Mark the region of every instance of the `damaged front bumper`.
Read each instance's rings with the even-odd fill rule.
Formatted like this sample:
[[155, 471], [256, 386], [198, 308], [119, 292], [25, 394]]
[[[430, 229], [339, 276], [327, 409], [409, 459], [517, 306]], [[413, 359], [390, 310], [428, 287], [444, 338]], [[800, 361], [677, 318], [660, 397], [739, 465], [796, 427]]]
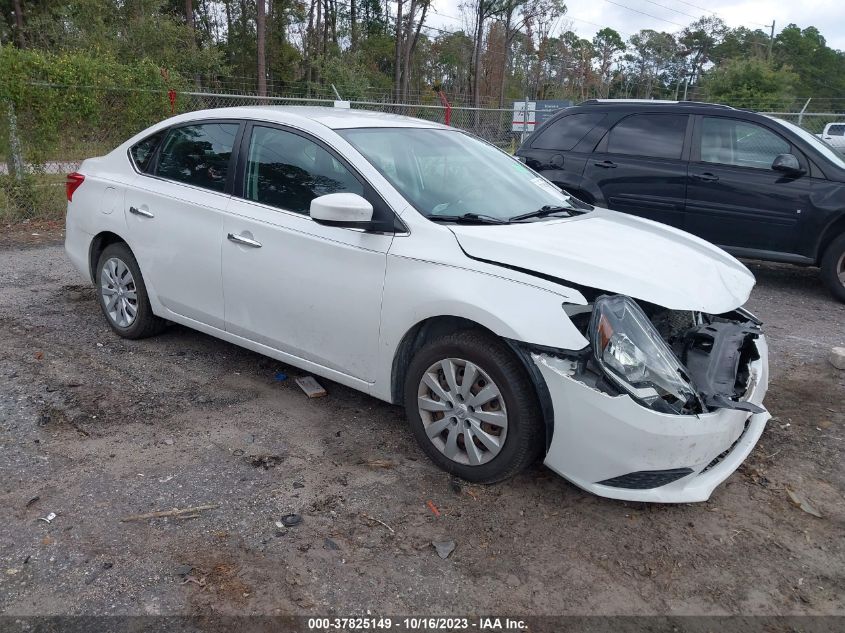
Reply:
[[678, 415], [659, 412], [643, 406], [627, 395], [610, 395], [576, 379], [576, 362], [543, 353], [532, 353], [531, 357], [544, 379], [550, 395], [554, 412], [554, 430], [544, 464], [576, 485], [597, 495], [623, 500], [671, 503], [699, 502], [708, 499], [713, 490], [736, 470], [757, 443], [770, 416], [762, 407], [768, 384], [768, 351], [765, 337], [761, 335], [754, 341], [759, 357], [748, 364], [749, 375], [747, 389], [741, 400], [751, 404], [756, 412], [733, 408], [722, 408], [694, 415]]

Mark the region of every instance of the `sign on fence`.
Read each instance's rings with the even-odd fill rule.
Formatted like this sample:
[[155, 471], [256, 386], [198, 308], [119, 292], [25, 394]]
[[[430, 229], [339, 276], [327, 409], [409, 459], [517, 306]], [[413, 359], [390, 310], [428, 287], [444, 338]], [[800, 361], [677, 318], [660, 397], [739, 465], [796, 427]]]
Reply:
[[537, 102], [536, 123], [536, 127], [538, 127], [557, 113], [558, 110], [571, 106], [574, 103], [570, 100], [542, 100]]
[[525, 101], [515, 101], [513, 105], [513, 109], [512, 131], [526, 133], [531, 133], [559, 110], [573, 105], [573, 102], [569, 100], [540, 100], [527, 102], [527, 106]]
[[530, 133], [534, 131], [536, 120], [536, 115], [537, 101], [531, 101], [527, 102], [523, 101], [514, 101], [513, 106], [512, 131], [517, 132]]

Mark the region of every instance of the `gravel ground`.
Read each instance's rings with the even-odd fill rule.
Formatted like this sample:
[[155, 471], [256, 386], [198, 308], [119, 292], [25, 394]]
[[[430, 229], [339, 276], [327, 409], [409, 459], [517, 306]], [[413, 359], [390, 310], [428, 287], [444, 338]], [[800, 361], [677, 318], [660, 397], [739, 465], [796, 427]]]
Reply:
[[[829, 348], [845, 344], [845, 307], [827, 296], [813, 269], [750, 263], [759, 283], [748, 307], [767, 322], [773, 376], [767, 404], [775, 416], [747, 463], [704, 504], [665, 506], [610, 501], [586, 494], [539, 465], [510, 482], [490, 487], [457, 484], [433, 466], [415, 445], [399, 409], [323, 379], [329, 397], [309, 401], [293, 382], [296, 369], [176, 325], [157, 338], [132, 343], [113, 336], [100, 314], [92, 288], [74, 273], [50, 231], [45, 235], [0, 239], [0, 570], [0, 614], [359, 614], [368, 608], [377, 613], [650, 614], [845, 614], [845, 450], [845, 374], [826, 363]], [[182, 517], [122, 522], [129, 515], [212, 504], [217, 506]], [[430, 542], [453, 539], [456, 550], [443, 561]], [[789, 499], [787, 488], [804, 497], [821, 518], [805, 512]], [[274, 524], [290, 512], [303, 516], [299, 526], [279, 528]], [[50, 524], [38, 519], [51, 512], [58, 515]]]

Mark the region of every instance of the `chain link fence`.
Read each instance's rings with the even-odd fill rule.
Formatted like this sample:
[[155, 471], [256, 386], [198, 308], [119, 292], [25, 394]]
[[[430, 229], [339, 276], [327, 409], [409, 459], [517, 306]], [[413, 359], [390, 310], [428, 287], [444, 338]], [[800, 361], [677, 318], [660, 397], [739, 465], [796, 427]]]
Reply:
[[[289, 105], [334, 106], [335, 100], [327, 97], [242, 95], [225, 93], [122, 90], [48, 84], [32, 84], [25, 106], [0, 103], [0, 221], [37, 217], [61, 217], [65, 208], [64, 187], [65, 175], [75, 170], [85, 158], [103, 155], [139, 131], [173, 114], [224, 107]], [[511, 129], [512, 109], [454, 107], [448, 109], [449, 124], [473, 133], [509, 151], [514, 151], [520, 139]], [[399, 114], [443, 123], [447, 121], [447, 107], [435, 104], [396, 104], [386, 101], [350, 101], [350, 108]]]
[[[103, 155], [139, 131], [174, 114], [214, 108], [256, 105], [291, 105], [334, 106], [336, 101], [325, 93], [315, 96], [260, 96], [242, 94], [115, 89], [47, 84], [31, 84], [24, 105], [0, 104], [0, 221], [39, 217], [61, 218], [65, 209], [64, 188], [65, 175], [77, 169], [81, 161], [88, 157]], [[475, 108], [463, 106], [449, 107], [435, 103], [398, 104], [385, 100], [350, 101], [348, 107], [409, 116], [444, 123], [472, 133], [508, 151], [514, 151], [521, 141], [521, 133], [512, 131], [515, 118], [513, 108]], [[845, 120], [845, 109], [841, 111], [831, 102], [820, 103], [826, 111], [811, 111], [811, 100], [790, 105], [794, 110], [771, 114], [798, 124], [814, 134], [820, 134], [827, 123]]]

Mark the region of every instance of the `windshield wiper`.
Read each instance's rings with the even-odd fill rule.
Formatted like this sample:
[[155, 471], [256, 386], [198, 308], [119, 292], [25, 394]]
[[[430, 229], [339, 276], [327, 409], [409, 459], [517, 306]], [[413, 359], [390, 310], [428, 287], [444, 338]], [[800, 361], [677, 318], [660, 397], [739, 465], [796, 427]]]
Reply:
[[572, 210], [570, 207], [566, 207], [554, 205], [546, 205], [535, 211], [529, 212], [511, 217], [507, 220], [510, 222], [514, 222], [536, 217], [545, 217], [555, 213], [566, 212], [567, 214], [572, 215]]
[[469, 224], [508, 224], [509, 220], [502, 219], [487, 215], [474, 213], [465, 213], [461, 215], [432, 215], [426, 216], [433, 221], [442, 221]]

